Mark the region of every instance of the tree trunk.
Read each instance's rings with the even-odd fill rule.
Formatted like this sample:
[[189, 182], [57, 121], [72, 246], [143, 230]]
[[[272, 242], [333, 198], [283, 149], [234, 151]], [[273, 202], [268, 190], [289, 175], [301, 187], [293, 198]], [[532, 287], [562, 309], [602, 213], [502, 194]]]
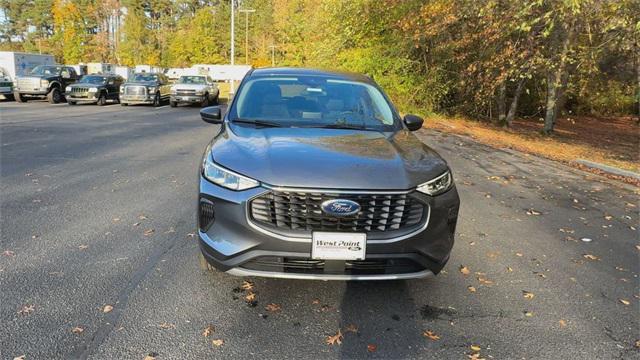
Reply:
[[549, 71], [547, 75], [547, 88], [546, 111], [543, 132], [548, 135], [552, 133], [554, 128], [558, 112], [561, 89], [565, 75], [568, 55], [573, 38], [574, 28], [573, 22], [569, 27], [562, 42], [562, 48], [559, 57], [559, 61], [556, 68], [552, 71]]
[[506, 81], [504, 81], [500, 84], [499, 88], [497, 109], [498, 109], [498, 119], [497, 124], [501, 126], [505, 126], [506, 114]]
[[524, 86], [525, 78], [521, 78], [518, 82], [517, 86], [514, 93], [508, 112], [506, 116], [506, 126], [511, 127], [517, 111], [518, 102]]

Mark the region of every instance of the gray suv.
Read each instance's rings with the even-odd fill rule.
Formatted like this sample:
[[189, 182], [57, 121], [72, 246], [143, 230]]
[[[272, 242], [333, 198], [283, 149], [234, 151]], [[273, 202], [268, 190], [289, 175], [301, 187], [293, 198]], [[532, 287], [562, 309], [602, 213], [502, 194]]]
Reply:
[[215, 268], [233, 275], [326, 280], [382, 280], [419, 278], [437, 274], [447, 262], [453, 245], [459, 206], [459, 199], [450, 169], [440, 156], [411, 133], [421, 128], [424, 120], [414, 115], [400, 117], [383, 91], [368, 77], [356, 74], [292, 68], [256, 69], [246, 75], [225, 115], [218, 106], [201, 109], [201, 116], [204, 121], [221, 125], [217, 134], [205, 150], [199, 171], [198, 229], [202, 267], [211, 270]]

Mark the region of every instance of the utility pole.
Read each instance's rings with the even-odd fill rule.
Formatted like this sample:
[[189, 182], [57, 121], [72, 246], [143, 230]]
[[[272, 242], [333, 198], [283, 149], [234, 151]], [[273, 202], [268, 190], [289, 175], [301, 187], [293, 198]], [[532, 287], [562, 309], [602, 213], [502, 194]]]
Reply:
[[[234, 16], [235, 8], [235, 0], [231, 0], [231, 54], [230, 58], [231, 62], [231, 65], [235, 65], [235, 44], [234, 46], [235, 38], [234, 34], [235, 26], [234, 24], [235, 20]], [[230, 81], [230, 96], [232, 96], [235, 92], [235, 86], [234, 81], [232, 78]]]
[[270, 45], [269, 48], [271, 49], [272, 67], [275, 67], [275, 48], [278, 47], [274, 45]]
[[249, 65], [248, 56], [248, 38], [249, 32], [248, 21], [249, 13], [253, 13], [257, 10], [253, 9], [242, 9], [238, 11], [244, 13], [245, 13], [245, 64]]

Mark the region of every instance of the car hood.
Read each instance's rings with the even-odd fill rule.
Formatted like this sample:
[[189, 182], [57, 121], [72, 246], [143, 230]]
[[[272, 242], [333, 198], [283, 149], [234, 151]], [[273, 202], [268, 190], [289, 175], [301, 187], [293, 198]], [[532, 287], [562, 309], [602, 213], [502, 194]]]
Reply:
[[405, 190], [410, 189], [443, 173], [447, 168], [446, 162], [434, 151], [420, 141], [407, 130], [391, 133], [368, 131], [333, 129], [287, 128], [256, 128], [250, 126], [227, 124], [222, 132], [212, 141], [211, 150], [215, 162], [227, 168], [270, 185], [276, 186], [341, 189], [386, 190]]
[[171, 87], [174, 89], [178, 90], [202, 90], [206, 88], [208, 86], [201, 84], [175, 84]]
[[74, 83], [67, 86], [68, 87], [73, 88], [78, 87], [82, 88], [89, 87], [94, 87], [98, 88], [106, 86], [104, 84], [100, 84], [82, 83]]
[[57, 78], [57, 76], [53, 75], [26, 75], [22, 76], [17, 76], [18, 79], [27, 80], [49, 80]]

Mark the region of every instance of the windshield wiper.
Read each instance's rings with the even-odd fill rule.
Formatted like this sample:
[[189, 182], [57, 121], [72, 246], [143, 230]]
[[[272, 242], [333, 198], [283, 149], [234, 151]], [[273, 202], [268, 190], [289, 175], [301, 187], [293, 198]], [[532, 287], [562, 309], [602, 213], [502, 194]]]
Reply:
[[231, 121], [235, 123], [240, 123], [253, 124], [257, 126], [272, 127], [282, 127], [282, 125], [278, 123], [264, 120], [252, 119], [245, 119], [237, 118]]
[[337, 129], [346, 129], [363, 130], [370, 131], [375, 129], [365, 127], [360, 125], [344, 124], [328, 124], [324, 125], [310, 126], [308, 127], [316, 128]]

